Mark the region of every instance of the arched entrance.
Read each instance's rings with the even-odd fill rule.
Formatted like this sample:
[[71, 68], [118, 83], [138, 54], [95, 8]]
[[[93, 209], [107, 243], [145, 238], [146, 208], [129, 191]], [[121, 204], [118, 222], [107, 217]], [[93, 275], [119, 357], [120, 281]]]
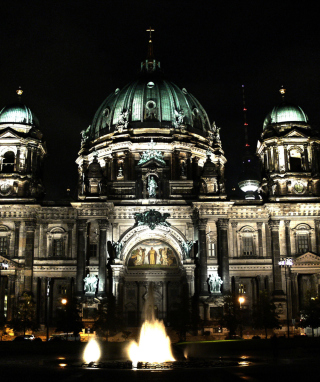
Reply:
[[166, 241], [160, 238], [155, 237], [142, 240], [134, 245], [128, 252], [126, 259], [124, 277], [124, 294], [123, 303], [125, 316], [128, 326], [140, 326], [145, 319], [152, 317], [163, 320], [166, 324], [170, 324], [170, 312], [178, 306], [184, 297], [188, 299], [188, 296], [182, 296], [185, 291], [186, 279], [185, 272], [182, 266], [181, 259], [174, 248]]

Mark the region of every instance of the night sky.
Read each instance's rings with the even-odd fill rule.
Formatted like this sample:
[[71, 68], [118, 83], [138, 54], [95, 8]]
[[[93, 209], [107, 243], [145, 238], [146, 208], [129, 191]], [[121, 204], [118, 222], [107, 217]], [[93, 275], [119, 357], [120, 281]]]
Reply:
[[240, 169], [244, 141], [241, 84], [246, 87], [247, 114], [251, 147], [255, 151], [257, 140], [261, 132], [264, 118], [281, 99], [278, 90], [282, 84], [287, 90], [287, 100], [300, 105], [307, 114], [312, 125], [319, 126], [320, 114], [320, 44], [319, 17], [308, 1], [295, 5], [288, 1], [267, 2], [255, 1], [154, 1], [93, 1], [74, 0], [54, 1], [45, 0], [39, 1], [4, 1], [1, 6], [0, 39], [0, 71], [1, 75], [0, 98], [0, 108], [17, 100], [15, 92], [19, 85], [24, 89], [23, 101], [37, 116], [47, 144], [48, 154], [45, 165], [46, 199], [59, 199], [65, 197], [65, 191], [69, 186], [75, 194], [77, 179], [77, 167], [75, 163], [81, 140], [80, 132], [91, 124], [94, 114], [104, 99], [117, 88], [121, 88], [134, 79], [140, 68], [140, 61], [146, 58], [148, 39], [147, 28], [151, 25], [155, 30], [153, 36], [155, 57], [159, 60], [167, 78], [177, 84], [180, 88], [184, 87], [198, 99], [207, 112], [211, 122], [215, 121], [221, 129], [222, 146], [227, 158], [227, 191], [235, 186]]

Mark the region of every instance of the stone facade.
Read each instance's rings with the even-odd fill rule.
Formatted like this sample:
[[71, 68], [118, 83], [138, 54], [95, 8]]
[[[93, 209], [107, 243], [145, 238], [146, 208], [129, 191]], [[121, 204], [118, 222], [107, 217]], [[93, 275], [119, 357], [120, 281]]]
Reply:
[[[202, 319], [214, 320], [223, 303], [223, 296], [229, 293], [245, 296], [244, 306], [250, 310], [259, 297], [259, 291], [267, 289], [276, 302], [281, 319], [285, 320], [287, 300], [290, 318], [297, 318], [303, 299], [308, 289], [318, 293], [320, 280], [320, 205], [318, 189], [319, 159], [317, 153], [318, 138], [309, 125], [288, 123], [264, 128], [257, 152], [261, 159], [262, 187], [255, 200], [229, 199], [225, 192], [224, 168], [226, 163], [218, 128], [208, 123], [208, 118], [198, 101], [186, 91], [159, 79], [157, 60], [149, 59], [142, 64], [142, 78], [108, 98], [97, 112], [92, 125], [82, 133], [81, 149], [76, 160], [79, 169], [78, 200], [61, 205], [40, 201], [38, 192], [20, 194], [0, 192], [0, 315], [10, 321], [18, 301], [24, 291], [32, 292], [36, 301], [38, 322], [43, 324], [47, 321], [53, 325], [63, 296], [76, 296], [82, 305], [83, 319], [88, 321], [102, 299], [113, 294], [128, 326], [140, 325], [145, 316], [148, 293], [153, 289], [155, 314], [169, 325], [173, 313], [179, 309], [183, 300], [196, 300]], [[40, 186], [39, 167], [45, 152], [40, 134], [21, 141], [8, 134], [18, 126], [0, 118], [0, 146], [13, 153], [10, 171], [0, 172], [0, 183], [10, 184], [11, 180], [25, 178], [28, 183]], [[17, 148], [27, 143], [38, 147], [31, 149], [25, 168], [21, 165], [22, 157]], [[293, 258], [291, 270], [280, 269], [279, 260], [285, 257]], [[223, 282], [218, 288], [209, 290], [208, 279], [218, 277]], [[26, 134], [33, 129], [32, 123], [22, 119], [22, 124]], [[85, 290], [84, 280], [87, 275], [94, 283]]]

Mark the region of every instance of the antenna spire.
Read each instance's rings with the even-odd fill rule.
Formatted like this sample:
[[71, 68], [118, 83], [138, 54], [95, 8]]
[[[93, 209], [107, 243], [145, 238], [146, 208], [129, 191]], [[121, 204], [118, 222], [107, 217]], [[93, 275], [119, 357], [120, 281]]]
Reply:
[[245, 88], [243, 84], [242, 87], [242, 91], [243, 105], [244, 123], [245, 141], [245, 146], [248, 147], [250, 146], [248, 140], [248, 131], [247, 126], [248, 126], [246, 113], [247, 111], [245, 99]]

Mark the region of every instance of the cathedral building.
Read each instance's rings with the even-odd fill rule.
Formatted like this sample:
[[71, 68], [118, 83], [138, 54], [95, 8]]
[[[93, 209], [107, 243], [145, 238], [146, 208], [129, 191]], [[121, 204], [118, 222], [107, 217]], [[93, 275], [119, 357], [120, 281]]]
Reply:
[[282, 101], [265, 118], [257, 148], [261, 174], [252, 177], [253, 172], [245, 170], [238, 184], [247, 193], [245, 198], [230, 198], [226, 193], [224, 172], [227, 161], [217, 125], [210, 120], [206, 112], [194, 95], [166, 79], [153, 53], [153, 45], [150, 38], [147, 59], [141, 63], [141, 71], [137, 78], [121, 89], [116, 89], [102, 103], [88, 128], [82, 131], [81, 147], [77, 158], [78, 172], [77, 200], [62, 205], [42, 203], [42, 164], [47, 152], [39, 123], [33, 112], [22, 103], [20, 88], [17, 103], [3, 108], [0, 115], [0, 316], [8, 321], [12, 319], [15, 307], [24, 292], [32, 292], [36, 303], [39, 324], [54, 323], [63, 297], [75, 296], [81, 304], [83, 320], [89, 323], [95, 310], [102, 301], [112, 294], [115, 298], [127, 325], [131, 327], [140, 325], [144, 318], [146, 301], [149, 293], [153, 293], [155, 315], [169, 325], [173, 313], [178, 310], [183, 299], [192, 298], [197, 301], [201, 317], [209, 322], [217, 317], [223, 304], [223, 296], [229, 293], [244, 296], [243, 308], [250, 311], [259, 297], [259, 291], [268, 290], [274, 301], [281, 319], [298, 318], [302, 302], [307, 291], [318, 292], [320, 280], [320, 139], [301, 108], [286, 101], [283, 88]]

